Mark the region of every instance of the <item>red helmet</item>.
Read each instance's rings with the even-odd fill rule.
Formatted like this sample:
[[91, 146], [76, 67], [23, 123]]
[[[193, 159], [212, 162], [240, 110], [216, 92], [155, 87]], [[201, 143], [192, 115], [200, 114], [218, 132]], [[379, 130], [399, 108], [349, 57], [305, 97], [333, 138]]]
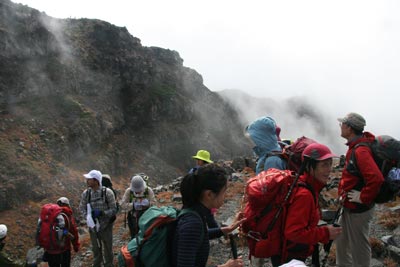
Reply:
[[336, 155], [332, 153], [330, 149], [326, 146], [322, 144], [316, 143], [311, 143], [313, 144], [309, 144], [304, 150], [302, 154], [302, 161], [306, 157], [319, 161], [324, 160], [330, 158], [337, 157]]

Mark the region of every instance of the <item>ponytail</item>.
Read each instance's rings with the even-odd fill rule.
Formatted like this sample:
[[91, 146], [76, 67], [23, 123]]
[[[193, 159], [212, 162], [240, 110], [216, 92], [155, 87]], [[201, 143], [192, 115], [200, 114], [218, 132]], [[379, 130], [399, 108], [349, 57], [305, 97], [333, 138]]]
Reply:
[[218, 194], [227, 184], [227, 176], [225, 170], [221, 167], [215, 164], [207, 164], [199, 168], [194, 172], [185, 176], [182, 181], [180, 186], [180, 190], [182, 197], [183, 207], [191, 207], [200, 202], [202, 193], [206, 190], [210, 190], [216, 194]]

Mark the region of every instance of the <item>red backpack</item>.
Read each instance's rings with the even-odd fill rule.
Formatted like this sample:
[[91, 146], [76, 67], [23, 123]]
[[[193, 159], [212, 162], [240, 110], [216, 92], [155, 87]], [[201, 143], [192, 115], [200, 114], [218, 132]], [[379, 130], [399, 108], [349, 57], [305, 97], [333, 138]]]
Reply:
[[295, 142], [288, 146], [283, 149], [283, 153], [282, 153], [284, 157], [287, 161], [287, 168], [298, 173], [300, 167], [302, 162], [302, 160], [301, 156], [303, 151], [309, 144], [316, 143], [316, 141], [310, 138], [303, 136], [299, 138], [295, 141]]
[[[65, 244], [65, 240], [64, 229], [68, 229], [69, 225], [69, 220], [66, 214], [62, 213], [62, 209], [59, 205], [55, 204], [46, 204], [42, 206], [40, 214], [40, 219], [38, 227], [37, 239], [39, 246], [44, 248], [48, 253], [52, 254], [56, 254], [60, 253], [64, 251]], [[64, 220], [60, 220], [59, 214]]]
[[295, 176], [293, 172], [289, 170], [280, 170], [272, 168], [259, 174], [247, 181], [245, 192], [245, 201], [247, 201], [244, 210], [245, 216], [247, 219], [242, 226], [242, 230], [247, 238], [249, 249], [249, 254], [259, 258], [267, 258], [280, 255], [283, 260], [285, 258], [286, 244], [283, 235], [284, 222], [286, 221], [287, 209], [291, 202], [291, 195], [296, 185], [308, 188], [305, 183], [297, 182], [299, 175]]

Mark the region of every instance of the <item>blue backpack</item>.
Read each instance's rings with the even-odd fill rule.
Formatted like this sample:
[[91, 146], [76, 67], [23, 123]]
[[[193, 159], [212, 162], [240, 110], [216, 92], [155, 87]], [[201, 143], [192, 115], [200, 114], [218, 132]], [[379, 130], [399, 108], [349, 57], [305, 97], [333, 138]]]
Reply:
[[[184, 209], [180, 210], [170, 206], [161, 206], [163, 207], [152, 206], [139, 218], [139, 234], [126, 245], [122, 247], [118, 255], [118, 267], [168, 267], [172, 266], [171, 261], [171, 244], [169, 243], [172, 239], [175, 230], [177, 219], [184, 214], [191, 213], [196, 214], [201, 219], [197, 212], [191, 209]], [[199, 237], [203, 240], [204, 236]]]

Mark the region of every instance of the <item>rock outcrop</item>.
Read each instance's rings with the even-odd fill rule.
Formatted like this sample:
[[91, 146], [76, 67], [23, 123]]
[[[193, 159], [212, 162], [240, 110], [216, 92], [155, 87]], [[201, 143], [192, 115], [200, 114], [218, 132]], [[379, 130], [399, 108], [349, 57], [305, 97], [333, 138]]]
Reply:
[[1, 141], [0, 154], [0, 171], [1, 210], [9, 209], [29, 200], [39, 201], [69, 189], [67, 197], [81, 191], [82, 173], [94, 168], [118, 176], [130, 177], [133, 173], [145, 171], [152, 176], [154, 182], [164, 183], [184, 173], [193, 163], [191, 156], [200, 148], [209, 150], [214, 159], [226, 159], [250, 153], [251, 146], [245, 138], [237, 114], [221, 97], [204, 86], [201, 75], [194, 70], [184, 66], [178, 52], [156, 47], [145, 47], [123, 27], [117, 27], [104, 21], [84, 19], [55, 19], [29, 7], [6, 0], [0, 0], [0, 137]]

